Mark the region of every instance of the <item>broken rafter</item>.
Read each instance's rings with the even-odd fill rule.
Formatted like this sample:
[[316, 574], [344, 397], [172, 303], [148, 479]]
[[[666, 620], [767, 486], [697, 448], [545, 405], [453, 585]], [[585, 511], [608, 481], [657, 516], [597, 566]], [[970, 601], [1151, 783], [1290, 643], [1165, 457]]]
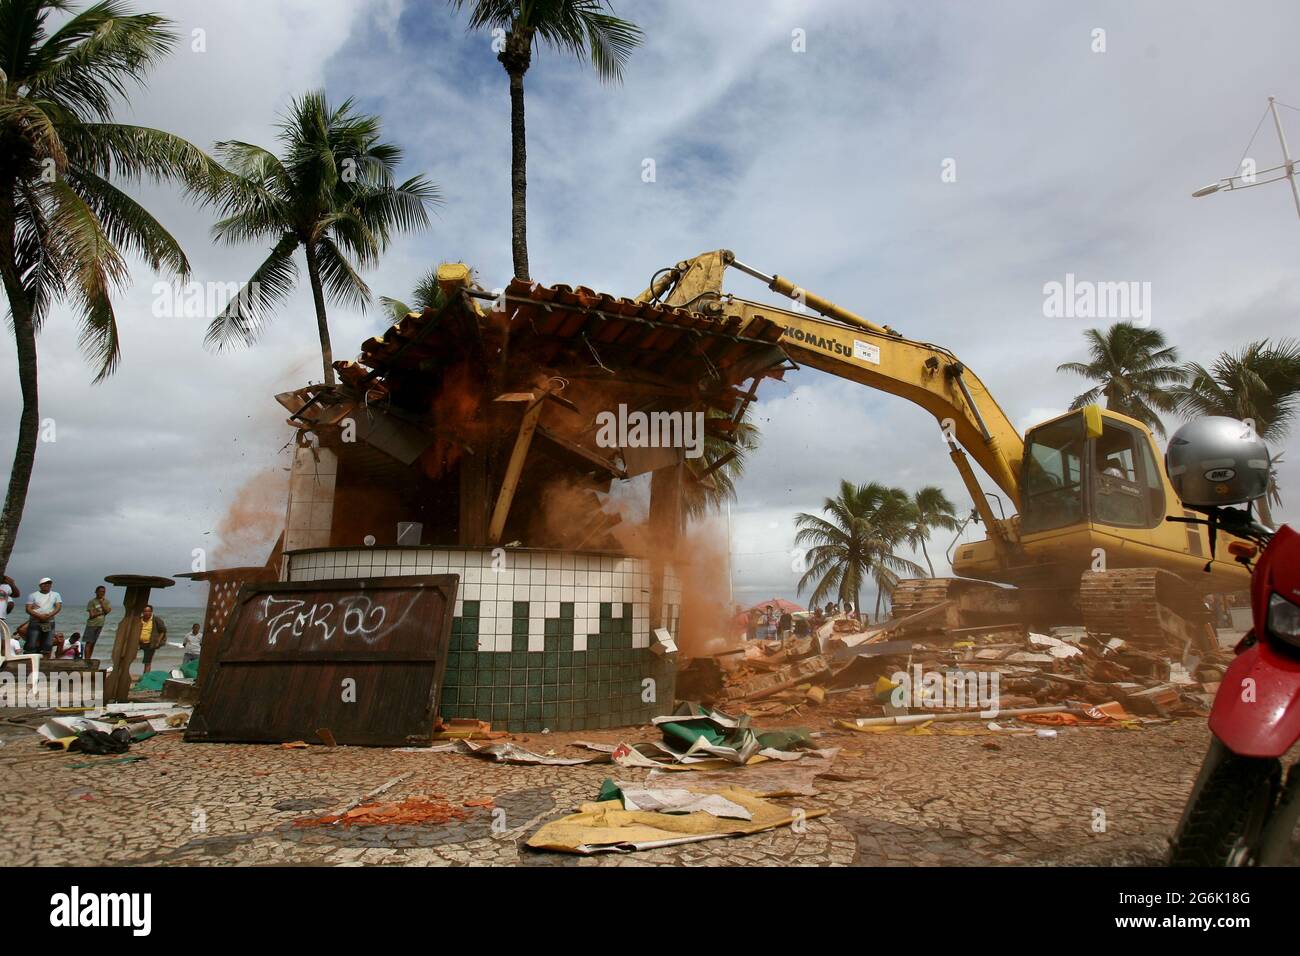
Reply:
[[499, 545], [532, 440], [538, 426], [540, 416], [545, 400], [544, 395], [535, 399], [525, 412], [513, 447], [501, 488], [496, 501], [489, 526], [488, 543], [492, 546]]
[[733, 448], [716, 460], [709, 464], [705, 470], [694, 476], [697, 481], [703, 481], [716, 471], [724, 466], [736, 457], [739, 453], [739, 449]]
[[591, 466], [617, 479], [625, 479], [630, 476], [612, 460], [604, 457], [580, 444], [553, 432], [538, 424], [536, 428], [536, 438], [543, 440], [550, 446], [550, 450], [566, 458], [576, 458], [578, 462]]

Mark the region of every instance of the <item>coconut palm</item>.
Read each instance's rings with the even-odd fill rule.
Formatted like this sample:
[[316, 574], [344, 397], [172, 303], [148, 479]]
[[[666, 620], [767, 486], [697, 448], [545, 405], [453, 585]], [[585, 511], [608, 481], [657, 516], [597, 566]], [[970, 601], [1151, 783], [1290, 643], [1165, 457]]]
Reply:
[[470, 5], [470, 27], [487, 28], [502, 39], [499, 45], [495, 40], [492, 49], [499, 49], [498, 58], [509, 77], [511, 108], [512, 253], [515, 278], [528, 280], [529, 269], [526, 231], [526, 147], [524, 93], [524, 76], [530, 66], [535, 41], [539, 40], [556, 51], [569, 53], [581, 59], [589, 59], [602, 81], [619, 82], [631, 51], [642, 41], [640, 28], [613, 15], [609, 0], [449, 0], [458, 11]]
[[379, 296], [379, 302], [385, 314], [396, 323], [412, 312], [421, 313], [427, 309], [436, 311], [445, 304], [445, 297], [437, 280], [437, 267], [428, 270], [418, 281], [412, 292], [409, 304], [405, 301], [385, 296]]
[[[719, 435], [705, 433], [703, 445], [703, 456], [685, 461], [686, 479], [683, 485], [683, 520], [696, 519], [717, 511], [727, 502], [736, 499], [735, 485], [743, 475], [748, 455], [759, 447], [759, 429], [748, 421], [749, 409], [753, 407], [748, 405], [734, 434], [735, 442], [728, 442]], [[729, 418], [730, 416], [715, 409], [706, 413], [706, 418]], [[705, 475], [711, 464], [725, 457], [726, 462]]]
[[925, 559], [931, 577], [935, 576], [934, 568], [925, 546], [932, 530], [957, 530], [961, 525], [956, 516], [955, 507], [940, 488], [935, 486], [926, 486], [915, 492], [911, 497], [911, 523], [908, 536], [908, 543], [914, 547], [919, 547]]
[[[113, 121], [116, 109], [131, 86], [142, 87], [151, 69], [170, 52], [177, 38], [164, 17], [131, 13], [124, 4], [110, 0], [79, 10], [64, 0], [0, 0], [0, 272], [15, 340], [22, 404], [15, 454], [0, 523], [0, 574], [10, 558], [25, 506], [38, 441], [39, 415], [37, 336], [54, 302], [70, 306], [80, 325], [80, 344], [100, 383], [117, 368], [121, 355], [112, 293], [129, 279], [126, 254], [136, 254], [153, 268], [182, 279], [189, 275], [189, 262], [175, 239], [145, 208], [119, 188], [124, 183], [173, 180], [206, 192], [218, 183], [221, 169], [197, 147], [167, 132]], [[56, 27], [48, 23], [52, 14], [65, 19]]]
[[[1186, 418], [1219, 415], [1252, 422], [1256, 434], [1267, 443], [1276, 443], [1286, 436], [1297, 414], [1297, 401], [1300, 396], [1300, 341], [1285, 339], [1274, 343], [1264, 340], [1252, 342], [1236, 353], [1222, 352], [1209, 368], [1193, 362], [1184, 366], [1188, 383], [1172, 390], [1179, 411]], [[1268, 496], [1259, 500], [1261, 520], [1272, 525], [1270, 502], [1281, 504], [1275, 481], [1271, 480]]]
[[838, 496], [825, 500], [823, 511], [827, 518], [800, 512], [796, 517], [796, 546], [805, 548], [806, 569], [798, 584], [799, 593], [811, 585], [810, 603], [815, 606], [830, 596], [840, 603], [850, 599], [860, 611], [860, 591], [869, 578], [875, 582], [877, 591], [877, 618], [884, 595], [891, 594], [902, 574], [918, 576], [924, 572], [918, 564], [896, 553], [898, 548], [906, 544], [912, 523], [911, 504], [905, 491], [875, 483], [856, 486], [842, 479]]
[[259, 146], [237, 141], [218, 142], [217, 153], [238, 181], [221, 202], [223, 217], [214, 227], [215, 237], [230, 244], [252, 241], [273, 243], [270, 254], [252, 275], [244, 291], [208, 326], [207, 343], [219, 348], [235, 343], [253, 344], [269, 320], [271, 310], [295, 289], [298, 272], [294, 259], [300, 249], [305, 259], [316, 315], [325, 384], [335, 383], [326, 300], [360, 307], [370, 302], [370, 290], [357, 271], [375, 265], [395, 232], [426, 228], [429, 224], [427, 207], [441, 201], [437, 187], [418, 175], [395, 186], [393, 176], [403, 153], [398, 146], [380, 141], [380, 118], [356, 112], [351, 99], [332, 109], [322, 91], [312, 91], [295, 100], [279, 126], [280, 157]]
[[1168, 389], [1183, 382], [1184, 372], [1177, 364], [1177, 348], [1167, 345], [1163, 333], [1153, 328], [1141, 328], [1129, 322], [1118, 322], [1105, 330], [1089, 329], [1084, 332], [1091, 361], [1065, 363], [1058, 366], [1058, 371], [1074, 373], [1099, 383], [1075, 397], [1070, 407], [1079, 408], [1105, 399], [1106, 407], [1140, 421], [1162, 437], [1165, 433], [1159, 414], [1174, 411], [1174, 401]]

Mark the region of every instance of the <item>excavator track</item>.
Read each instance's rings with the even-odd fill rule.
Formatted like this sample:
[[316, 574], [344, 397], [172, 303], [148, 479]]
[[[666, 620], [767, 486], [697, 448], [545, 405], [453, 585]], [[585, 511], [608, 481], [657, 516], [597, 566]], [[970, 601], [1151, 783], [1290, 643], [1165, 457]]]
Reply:
[[892, 616], [896, 619], [907, 617], [946, 602], [951, 606], [940, 618], [928, 621], [933, 627], [954, 629], [1025, 621], [1024, 594], [1019, 589], [1003, 587], [988, 582], [959, 578], [920, 578], [899, 581], [892, 595]]
[[1211, 616], [1199, 592], [1178, 575], [1157, 569], [1135, 568], [1085, 572], [1081, 579], [1080, 602], [1085, 624], [1090, 633], [1120, 638], [1131, 644], [1154, 647], [1190, 646], [1208, 652], [1218, 647]]
[[1083, 573], [1077, 593], [1059, 589], [1009, 588], [986, 582], [960, 578], [909, 579], [899, 582], [893, 595], [893, 618], [900, 619], [948, 602], [947, 611], [925, 622], [931, 628], [957, 629], [1015, 622], [1043, 630], [1058, 625], [1084, 624], [1090, 633], [1103, 637], [1116, 637], [1139, 647], [1174, 650], [1189, 646], [1204, 652], [1218, 648], [1211, 615], [1198, 591], [1177, 574], [1155, 569], [1119, 569]]

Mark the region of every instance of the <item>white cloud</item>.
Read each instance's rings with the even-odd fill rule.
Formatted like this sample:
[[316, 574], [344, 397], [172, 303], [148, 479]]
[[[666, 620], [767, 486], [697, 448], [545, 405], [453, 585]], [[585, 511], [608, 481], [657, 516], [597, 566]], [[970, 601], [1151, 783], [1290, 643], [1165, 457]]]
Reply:
[[[1054, 369], [1083, 355], [1083, 321], [1043, 318], [1042, 285], [1069, 272], [1095, 279], [1151, 281], [1157, 323], [1189, 358], [1204, 360], [1252, 339], [1292, 333], [1300, 296], [1293, 269], [1298, 224], [1283, 186], [1191, 201], [1189, 190], [1231, 171], [1270, 92], [1300, 105], [1287, 37], [1300, 27], [1300, 8], [1263, 3], [1250, 18], [1227, 18], [1211, 3], [1074, 7], [747, 2], [724, 0], [708, 4], [617, 4], [647, 30], [622, 87], [602, 87], [588, 67], [543, 49], [528, 74], [530, 241], [535, 276], [634, 295], [658, 267], [720, 245], [913, 337], [948, 346], [981, 376], [1013, 421], [1026, 425], [1066, 407], [1082, 384]], [[91, 389], [67, 312], [56, 312], [40, 342], [44, 413], [59, 421], [60, 442], [42, 447], [13, 571], [24, 582], [51, 570], [84, 591], [107, 571], [176, 572], [212, 528], [244, 479], [275, 464], [288, 431], [270, 394], [320, 376], [308, 296], [299, 293], [254, 350], [215, 357], [202, 349], [202, 320], [158, 320], [149, 315], [151, 276], [142, 266], [119, 303], [125, 364], [109, 383]], [[384, 116], [388, 136], [407, 147], [407, 172], [427, 171], [448, 198], [428, 235], [400, 239], [370, 281], [376, 292], [403, 295], [426, 266], [448, 257], [469, 260], [490, 287], [509, 277], [509, 129], [506, 78], [483, 36], [440, 3], [138, 2], [176, 17], [181, 30], [207, 29], [207, 53], [177, 52], [135, 103], [134, 118], [204, 142], [235, 137], [269, 145], [276, 116], [292, 96], [319, 84]], [[773, 554], [747, 564], [738, 588], [794, 596], [788, 562], [794, 512], [817, 509], [841, 480], [941, 485], [962, 511], [970, 505], [929, 417], [904, 401], [803, 371], [786, 386], [766, 385], [758, 408], [765, 439], [741, 485], [732, 533]], [[266, 250], [211, 246], [209, 217], [165, 190], [140, 191], [190, 251], [197, 280], [244, 280]], [[11, 350], [0, 355], [0, 457], [12, 447], [18, 396]], [[376, 314], [331, 310], [336, 355], [347, 355], [380, 324]], [[1284, 516], [1294, 517], [1300, 464], [1283, 466]], [[1253, 148], [1265, 166], [1277, 147], [1266, 126]], [[760, 285], [735, 274], [731, 291], [769, 300]], [[1091, 29], [1107, 28], [1108, 52], [1091, 53]], [[957, 182], [940, 181], [943, 159], [956, 159]], [[806, 30], [807, 52], [791, 51], [790, 31]], [[656, 159], [656, 182], [641, 182], [644, 158]], [[1281, 451], [1298, 461], [1294, 436]]]

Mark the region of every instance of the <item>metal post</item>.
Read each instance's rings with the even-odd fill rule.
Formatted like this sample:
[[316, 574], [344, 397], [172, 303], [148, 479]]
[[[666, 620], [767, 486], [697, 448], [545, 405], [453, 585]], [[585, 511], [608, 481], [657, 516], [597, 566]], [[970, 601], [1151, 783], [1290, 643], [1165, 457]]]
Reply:
[[1268, 101], [1280, 142], [1285, 165], [1286, 175], [1292, 190], [1298, 216], [1300, 216], [1300, 188], [1297, 188], [1294, 169], [1283, 127], [1277, 110], [1275, 96], [1269, 96]]
[[727, 556], [728, 572], [729, 604], [734, 606], [734, 581], [733, 568], [731, 514], [731, 504], [729, 499], [726, 503]]

